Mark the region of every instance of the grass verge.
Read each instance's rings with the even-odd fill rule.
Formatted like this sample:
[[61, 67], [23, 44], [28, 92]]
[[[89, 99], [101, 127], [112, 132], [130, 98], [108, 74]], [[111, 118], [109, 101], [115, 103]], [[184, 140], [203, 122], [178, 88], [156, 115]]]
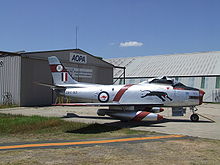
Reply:
[[[27, 139], [36, 140], [36, 139], [41, 140], [64, 139], [90, 138], [105, 137], [115, 137], [124, 136], [132, 134], [148, 134], [146, 133], [148, 132], [131, 130], [128, 128], [121, 128], [107, 125], [94, 123], [95, 124], [88, 124], [76, 122], [70, 122], [59, 119], [61, 118], [52, 117], [30, 116], [15, 115], [7, 114], [0, 114], [0, 138], [6, 137], [12, 140], [14, 138], [18, 138], [23, 140]], [[149, 135], [154, 133], [148, 133]]]
[[9, 108], [19, 107], [16, 105], [0, 105], [0, 109]]

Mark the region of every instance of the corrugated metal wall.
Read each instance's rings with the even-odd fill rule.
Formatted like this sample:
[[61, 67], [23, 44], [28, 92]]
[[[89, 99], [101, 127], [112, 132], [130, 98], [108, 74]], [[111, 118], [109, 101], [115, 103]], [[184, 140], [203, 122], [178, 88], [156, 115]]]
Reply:
[[[49, 88], [44, 86], [36, 85], [36, 81], [37, 82], [48, 84], [52, 84], [52, 77], [49, 66], [47, 57], [51, 56], [55, 56], [59, 58], [65, 67], [75, 71], [80, 68], [81, 71], [79, 76], [74, 77], [75, 72], [74, 71], [73, 76], [77, 81], [84, 82], [106, 84], [112, 84], [113, 76], [113, 66], [99, 59], [80, 50], [62, 50], [60, 51], [36, 52], [26, 53], [22, 54], [21, 65], [21, 106], [31, 106], [50, 105], [54, 102], [52, 90]], [[87, 62], [82, 64], [78, 63], [70, 62], [70, 57], [71, 53], [76, 53], [87, 57]]]
[[[37, 60], [47, 60], [47, 57], [52, 56], [56, 56], [65, 66], [70, 68], [71, 67], [89, 70], [91, 70], [91, 76], [83, 77], [84, 76], [79, 77], [75, 77], [77, 81], [90, 83], [107, 84], [112, 84], [113, 82], [113, 66], [110, 64], [102, 60], [83, 51], [79, 49], [72, 49], [70, 50], [60, 50], [54, 51], [38, 52], [34, 52], [26, 53], [22, 54], [22, 57], [26, 57], [31, 58]], [[81, 63], [71, 62], [70, 60], [70, 56], [73, 52], [74, 53], [81, 55], [85, 55], [87, 58], [86, 63]], [[48, 68], [48, 63], [47, 66]]]
[[20, 80], [21, 62], [21, 57], [17, 56], [0, 56], [0, 63], [1, 61], [0, 70], [0, 104], [6, 103], [10, 103], [20, 105]]
[[[22, 106], [50, 105], [53, 101], [54, 96], [51, 89], [47, 87], [36, 85], [36, 82], [39, 82], [48, 84], [52, 84], [52, 78], [49, 67], [47, 57], [50, 56], [57, 56], [63, 63], [66, 67], [77, 68], [81, 69], [80, 76], [77, 77], [79, 81], [85, 82], [107, 84], [112, 84], [113, 76], [113, 67], [110, 63], [105, 62], [100, 59], [85, 52], [77, 49], [78, 50], [66, 50], [42, 52], [35, 52], [18, 54], [14, 53], [8, 53], [0, 54], [0, 104], [3, 104], [4, 101]], [[87, 63], [83, 64], [70, 62], [70, 54], [73, 53], [81, 54], [87, 57]]]
[[[189, 53], [183, 54], [163, 55], [153, 56], [131, 57], [107, 59], [106, 61], [116, 66], [126, 67], [126, 77], [159, 77], [164, 75], [173, 77], [176, 76], [199, 76], [216, 75], [220, 75], [220, 50], [215, 52], [209, 52]], [[114, 69], [114, 77], [119, 77], [123, 73], [123, 69]]]

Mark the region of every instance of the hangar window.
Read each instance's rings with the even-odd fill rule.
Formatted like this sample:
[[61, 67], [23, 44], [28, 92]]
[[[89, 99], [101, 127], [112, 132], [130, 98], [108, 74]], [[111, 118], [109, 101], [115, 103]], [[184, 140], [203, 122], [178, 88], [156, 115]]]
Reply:
[[121, 78], [119, 81], [119, 85], [123, 84], [123, 80]]
[[130, 79], [129, 82], [129, 84], [135, 84], [135, 79]]
[[220, 77], [216, 77], [216, 88], [220, 88]]
[[201, 88], [203, 88], [204, 90], [205, 86], [205, 77], [202, 77], [201, 82]]
[[188, 80], [188, 85], [191, 87], [195, 86], [194, 85], [195, 78], [193, 77], [189, 77]]

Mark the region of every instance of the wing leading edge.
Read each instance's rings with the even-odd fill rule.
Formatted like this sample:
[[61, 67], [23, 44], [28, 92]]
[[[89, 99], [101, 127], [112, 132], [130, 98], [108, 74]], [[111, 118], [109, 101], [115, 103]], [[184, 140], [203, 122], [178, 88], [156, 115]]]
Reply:
[[58, 106], [142, 106], [153, 107], [158, 106], [156, 107], [163, 106], [165, 105], [163, 104], [151, 104], [135, 103], [62, 103], [60, 104], [53, 104], [51, 105]]

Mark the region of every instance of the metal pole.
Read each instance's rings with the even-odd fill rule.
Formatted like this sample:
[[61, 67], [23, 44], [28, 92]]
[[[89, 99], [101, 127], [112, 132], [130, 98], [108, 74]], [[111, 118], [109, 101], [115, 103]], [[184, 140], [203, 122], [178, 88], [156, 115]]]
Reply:
[[123, 68], [124, 72], [124, 85], [125, 83], [125, 67]]
[[76, 25], [76, 50], [78, 48], [78, 44], [77, 46], [78, 43], [77, 44], [78, 41], [77, 37], [78, 33], [78, 27]]

